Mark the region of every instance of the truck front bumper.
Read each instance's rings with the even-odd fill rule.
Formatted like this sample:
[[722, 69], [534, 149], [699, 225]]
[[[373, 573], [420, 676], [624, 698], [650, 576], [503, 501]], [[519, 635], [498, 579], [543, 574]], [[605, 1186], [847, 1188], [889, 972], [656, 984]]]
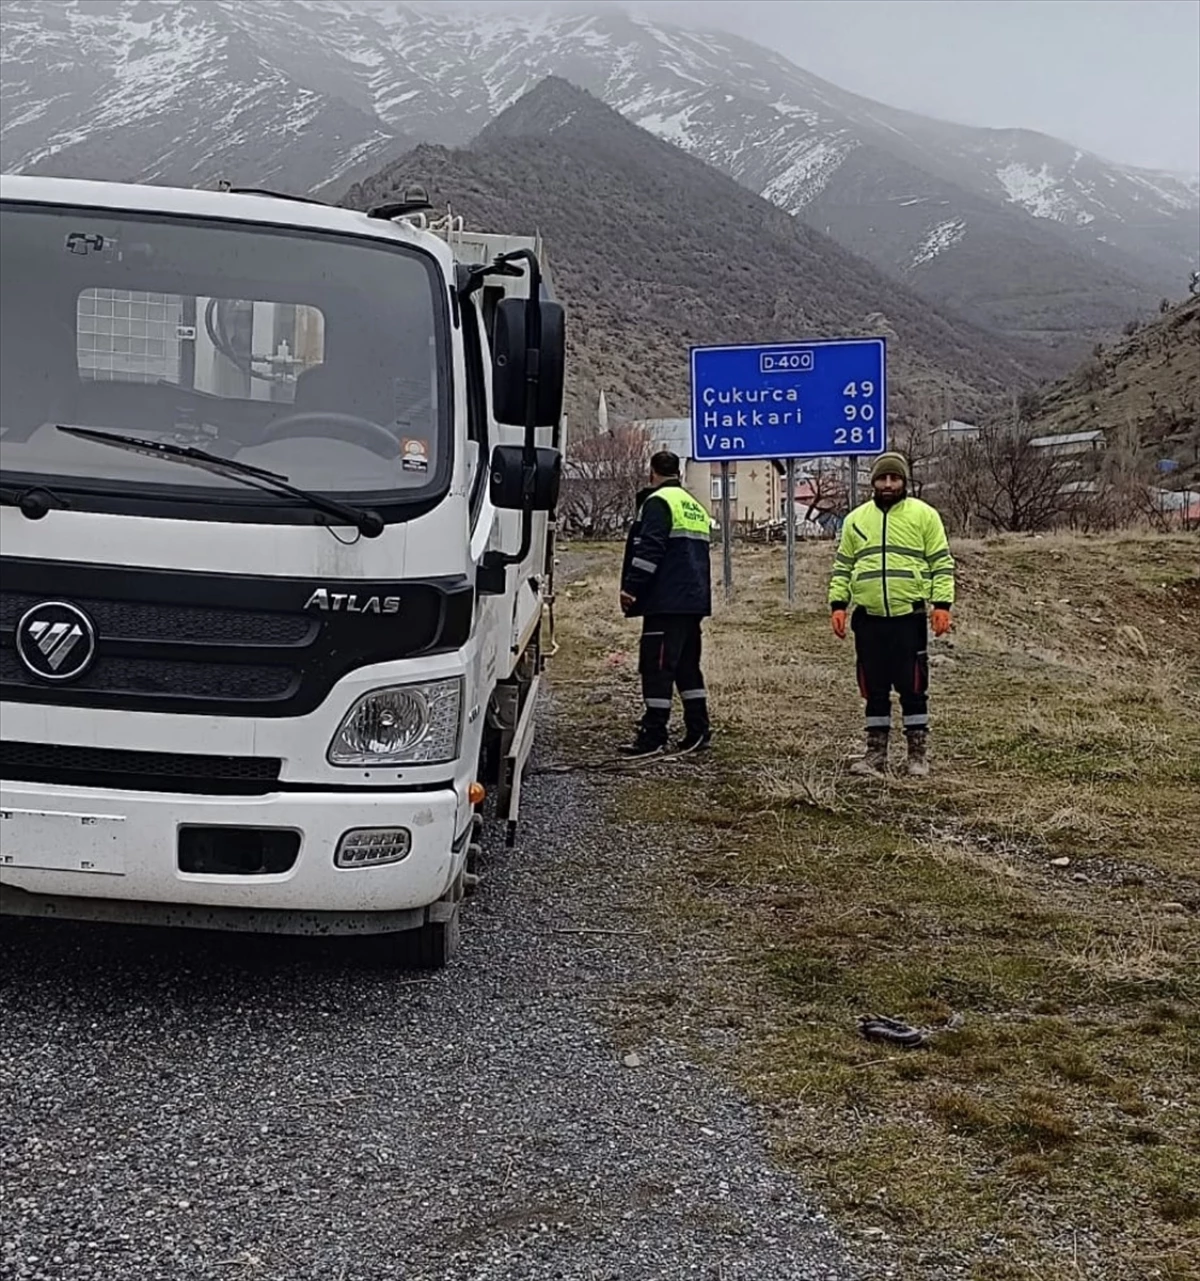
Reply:
[[[415, 792], [306, 792], [239, 798], [59, 787], [24, 783], [0, 783], [0, 911], [17, 914], [285, 933], [375, 933], [412, 928], [437, 917], [448, 896], [453, 898], [471, 830], [470, 804], [452, 788]], [[263, 830], [286, 834], [295, 853], [285, 871], [190, 871], [181, 866], [181, 834], [199, 831], [218, 848], [225, 830], [231, 841]], [[397, 828], [409, 832], [409, 851], [399, 862], [338, 867], [334, 856], [348, 832], [394, 832]]]

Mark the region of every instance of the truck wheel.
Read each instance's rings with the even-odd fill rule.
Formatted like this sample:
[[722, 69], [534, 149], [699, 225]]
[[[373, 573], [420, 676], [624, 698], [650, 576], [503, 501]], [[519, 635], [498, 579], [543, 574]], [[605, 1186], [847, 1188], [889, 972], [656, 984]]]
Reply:
[[393, 937], [392, 946], [394, 962], [399, 968], [417, 970], [439, 970], [445, 967], [457, 952], [460, 940], [460, 914], [457, 904], [449, 920], [429, 922], [417, 929], [404, 932]]

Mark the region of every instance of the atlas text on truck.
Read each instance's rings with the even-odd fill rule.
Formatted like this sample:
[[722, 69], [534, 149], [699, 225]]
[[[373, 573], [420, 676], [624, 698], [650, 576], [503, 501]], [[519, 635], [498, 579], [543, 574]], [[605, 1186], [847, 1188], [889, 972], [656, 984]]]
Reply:
[[457, 947], [461, 899], [472, 883], [488, 790], [511, 843], [551, 619], [554, 517], [561, 468], [565, 325], [535, 238], [473, 234], [415, 190], [368, 214], [254, 191], [203, 191], [4, 175], [0, 184], [0, 908], [14, 914], [269, 932], [379, 935], [404, 963], [440, 967]]

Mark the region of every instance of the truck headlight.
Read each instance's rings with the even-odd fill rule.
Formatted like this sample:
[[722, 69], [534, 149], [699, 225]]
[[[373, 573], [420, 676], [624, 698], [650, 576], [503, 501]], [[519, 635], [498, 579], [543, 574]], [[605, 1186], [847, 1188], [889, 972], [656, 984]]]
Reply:
[[396, 764], [440, 764], [455, 760], [459, 747], [463, 682], [461, 676], [450, 679], [383, 688], [361, 696], [350, 709], [330, 744], [328, 759], [335, 766], [378, 766]]

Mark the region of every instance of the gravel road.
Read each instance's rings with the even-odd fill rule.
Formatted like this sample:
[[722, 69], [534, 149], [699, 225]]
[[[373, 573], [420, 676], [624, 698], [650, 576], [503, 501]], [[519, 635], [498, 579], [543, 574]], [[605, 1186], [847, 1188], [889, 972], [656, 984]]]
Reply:
[[602, 792], [620, 781], [543, 773], [526, 784], [520, 849], [489, 851], [480, 892], [466, 906], [463, 949], [449, 970], [429, 978], [388, 974], [351, 943], [237, 938], [4, 920], [0, 933], [0, 1169], [4, 1195], [0, 1274], [7, 1281], [556, 1281], [853, 1281], [861, 1275], [796, 1183], [769, 1164], [756, 1114], [663, 1037], [618, 1047], [602, 1017], [640, 984], [669, 982], [687, 958], [667, 957], [645, 936], [554, 932], [627, 926], [641, 866], [669, 855], [603, 823]]

